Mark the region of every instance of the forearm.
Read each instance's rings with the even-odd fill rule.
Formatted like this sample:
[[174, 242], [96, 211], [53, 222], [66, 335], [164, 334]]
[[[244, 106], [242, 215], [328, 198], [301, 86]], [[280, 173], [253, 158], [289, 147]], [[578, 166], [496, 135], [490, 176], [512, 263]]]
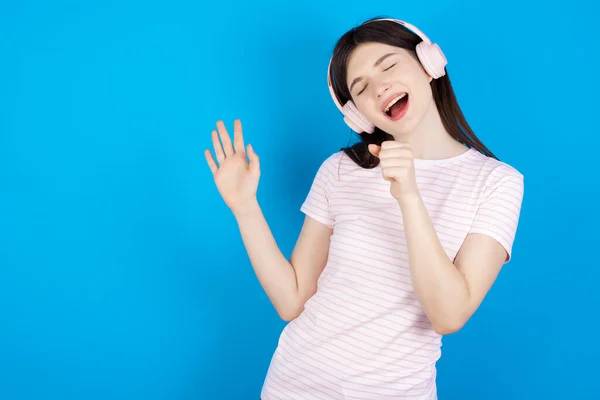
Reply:
[[278, 313], [284, 320], [288, 320], [295, 316], [300, 306], [300, 299], [295, 272], [292, 265], [283, 255], [276, 242], [258, 203], [254, 203], [242, 212], [234, 213], [246, 249], [252, 266], [259, 281]]
[[440, 333], [450, 333], [459, 329], [464, 322], [464, 317], [469, 301], [469, 291], [466, 281], [444, 251], [421, 198], [417, 195], [399, 202], [402, 212], [408, 251], [412, 282], [417, 297], [421, 303], [435, 330]]

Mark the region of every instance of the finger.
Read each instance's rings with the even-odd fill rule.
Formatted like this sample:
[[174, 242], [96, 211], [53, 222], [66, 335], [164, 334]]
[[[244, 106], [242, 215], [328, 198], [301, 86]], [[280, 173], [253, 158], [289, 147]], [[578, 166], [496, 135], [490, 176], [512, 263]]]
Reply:
[[377, 157], [379, 156], [381, 149], [381, 147], [374, 144], [369, 144], [368, 147], [369, 152], [373, 155]]
[[382, 141], [381, 148], [383, 149], [387, 149], [395, 147], [398, 142], [396, 142], [393, 140]]
[[382, 146], [381, 144], [382, 149], [402, 148], [411, 148], [410, 144], [405, 142], [401, 142], [393, 140], [390, 140], [382, 142]]
[[405, 176], [407, 172], [407, 169], [402, 167], [389, 167], [391, 168], [386, 168], [382, 169], [382, 173], [385, 179], [390, 180], [397, 180]]
[[223, 162], [225, 158], [225, 155], [221, 144], [219, 140], [218, 134], [216, 130], [212, 130], [212, 141], [216, 156], [219, 163]]
[[248, 157], [250, 160], [250, 169], [253, 173], [258, 174], [260, 173], [260, 163], [258, 155], [255, 152], [251, 144], [250, 143], [247, 147], [247, 151]]
[[207, 163], [213, 175], [217, 172], [218, 168], [218, 167], [212, 156], [211, 152], [208, 149], [204, 152]]
[[223, 122], [218, 120], [217, 124], [217, 128], [223, 144], [223, 151], [224, 149], [225, 156], [230, 156], [234, 154], [234, 150], [232, 144], [231, 139]]
[[401, 158], [382, 158], [380, 162], [380, 165], [384, 168], [390, 168], [397, 167], [406, 168], [410, 167], [410, 161], [409, 159]]
[[243, 136], [242, 131], [242, 125], [240, 120], [239, 119], [234, 121], [234, 143], [235, 151], [244, 153], [245, 152], [245, 148]]
[[383, 159], [386, 158], [397, 158], [410, 159], [413, 157], [412, 150], [411, 150], [407, 148], [394, 148], [390, 149], [382, 149], [379, 153], [379, 158]]
[[385, 180], [389, 181], [393, 181], [394, 179], [392, 175], [391, 175], [389, 171], [383, 170], [382, 171], [382, 176], [384, 179]]

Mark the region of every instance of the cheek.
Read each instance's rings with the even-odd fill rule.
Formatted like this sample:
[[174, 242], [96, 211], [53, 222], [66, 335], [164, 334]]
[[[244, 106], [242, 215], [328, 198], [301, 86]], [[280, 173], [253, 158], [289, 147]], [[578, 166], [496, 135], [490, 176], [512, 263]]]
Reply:
[[374, 101], [369, 98], [365, 99], [361, 99], [355, 102], [355, 104], [361, 113], [366, 116], [370, 118], [379, 118], [381, 113], [379, 111], [378, 106]]
[[432, 102], [434, 102], [432, 90], [428, 81], [426, 79], [425, 81], [419, 88], [418, 99], [418, 103], [424, 108], [428, 108]]
[[414, 86], [417, 92], [420, 97], [431, 97], [432, 93], [431, 86], [431, 78], [427, 74], [423, 73], [419, 73], [414, 76], [412, 81], [416, 82]]

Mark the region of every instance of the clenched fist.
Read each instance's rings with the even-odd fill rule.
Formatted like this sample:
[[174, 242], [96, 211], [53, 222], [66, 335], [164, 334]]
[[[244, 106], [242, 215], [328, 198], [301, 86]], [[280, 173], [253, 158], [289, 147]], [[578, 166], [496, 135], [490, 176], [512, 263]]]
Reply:
[[383, 178], [391, 182], [390, 192], [398, 201], [418, 194], [418, 189], [416, 181], [412, 148], [408, 143], [403, 143], [395, 141], [384, 141], [381, 146], [371, 144], [367, 147], [372, 154], [380, 159], [380, 164], [382, 171]]

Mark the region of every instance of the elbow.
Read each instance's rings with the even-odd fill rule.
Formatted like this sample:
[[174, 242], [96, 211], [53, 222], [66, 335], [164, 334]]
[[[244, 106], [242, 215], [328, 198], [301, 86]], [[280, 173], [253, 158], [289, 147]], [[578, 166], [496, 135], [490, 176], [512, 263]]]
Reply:
[[303, 310], [303, 306], [293, 305], [292, 305], [285, 307], [281, 307], [277, 309], [277, 312], [279, 316], [282, 320], [286, 322], [290, 322], [296, 318], [301, 314]]
[[468, 304], [462, 303], [464, 304], [455, 304], [451, 306], [446, 304], [447, 307], [441, 307], [435, 310], [437, 312], [431, 313], [430, 321], [435, 332], [441, 335], [450, 335], [459, 332], [469, 320], [473, 313], [472, 309]]
[[456, 333], [462, 329], [466, 322], [465, 318], [457, 317], [452, 318], [447, 318], [443, 320], [437, 321], [432, 323], [434, 331], [438, 334], [443, 335], [448, 335]]
[[434, 325], [434, 330], [437, 334], [442, 335], [448, 335], [456, 333], [462, 328], [462, 325], [458, 324], [453, 325], [447, 324], [443, 325], [441, 324], [437, 324], [439, 325]]
[[290, 322], [296, 318], [299, 314], [300, 313], [280, 311], [279, 310], [278, 314], [281, 319], [286, 322]]

